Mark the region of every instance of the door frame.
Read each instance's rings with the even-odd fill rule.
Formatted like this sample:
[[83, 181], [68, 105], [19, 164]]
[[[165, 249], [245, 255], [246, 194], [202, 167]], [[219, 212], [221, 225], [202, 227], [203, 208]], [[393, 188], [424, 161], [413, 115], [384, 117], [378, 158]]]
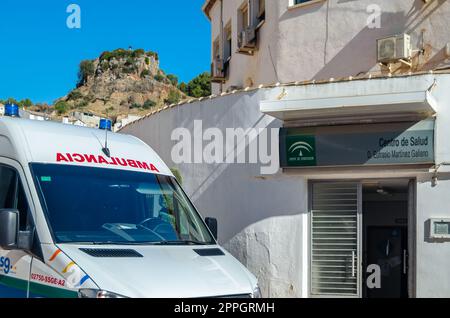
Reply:
[[[313, 298], [362, 298], [363, 296], [363, 268], [362, 250], [363, 238], [362, 191], [363, 185], [369, 181], [398, 180], [409, 180], [408, 189], [408, 200], [407, 204], [408, 208], [407, 240], [408, 252], [408, 265], [407, 282], [408, 298], [416, 298], [416, 265], [417, 261], [416, 257], [417, 237], [417, 177], [392, 177], [390, 178], [370, 178], [366, 179], [362, 178], [318, 179], [307, 179], [308, 199], [307, 206], [308, 234], [307, 232], [308, 248], [307, 256], [308, 268], [307, 275], [308, 297]], [[311, 293], [312, 287], [311, 271], [312, 257], [312, 217], [311, 217], [313, 193], [313, 185], [319, 183], [358, 183], [358, 216], [357, 220], [358, 228], [358, 296], [341, 296], [343, 295], [329, 296], [314, 295]]]

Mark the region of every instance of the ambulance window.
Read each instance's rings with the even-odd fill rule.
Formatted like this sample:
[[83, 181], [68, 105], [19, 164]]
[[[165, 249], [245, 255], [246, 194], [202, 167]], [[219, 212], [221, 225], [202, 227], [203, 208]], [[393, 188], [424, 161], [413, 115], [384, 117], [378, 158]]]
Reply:
[[0, 166], [0, 209], [16, 209], [19, 211], [20, 231], [25, 231], [29, 229], [29, 220], [28, 216], [29, 212], [29, 206], [25, 194], [22, 183], [17, 173], [14, 169], [3, 166]]
[[16, 183], [17, 178], [16, 173], [13, 169], [8, 168], [4, 166], [0, 166], [0, 209], [10, 209], [14, 208], [15, 201]]
[[30, 210], [24, 190], [21, 180], [19, 178], [19, 186], [17, 200], [17, 205], [16, 207], [19, 212], [20, 218], [19, 217], [20, 223], [20, 231], [25, 231], [30, 230], [31, 225], [29, 221], [31, 220], [29, 218]]

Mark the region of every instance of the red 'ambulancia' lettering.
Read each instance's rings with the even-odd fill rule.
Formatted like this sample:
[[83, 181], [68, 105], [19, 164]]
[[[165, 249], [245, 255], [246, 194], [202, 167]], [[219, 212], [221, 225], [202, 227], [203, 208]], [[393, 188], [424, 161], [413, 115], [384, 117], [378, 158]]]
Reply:
[[127, 162], [130, 167], [136, 168], [138, 167], [135, 161], [130, 159], [128, 159]]
[[108, 163], [104, 157], [102, 156], [98, 156], [98, 163], [104, 164], [108, 164]]
[[66, 153], [68, 154], [56, 153], [56, 162], [70, 162], [85, 163], [83, 162], [110, 165], [120, 165], [125, 167], [130, 166], [128, 167], [136, 168], [144, 170], [151, 170], [149, 171], [160, 172], [153, 164], [136, 160], [113, 157], [109, 161], [102, 156], [101, 155], [97, 156], [93, 155], [73, 153], [74, 154]]
[[57, 153], [57, 156], [56, 161], [59, 162], [68, 162], [68, 159], [62, 154], [61, 153]]
[[118, 164], [122, 166], [127, 166], [127, 163], [125, 159], [115, 158]]
[[81, 163], [85, 161], [85, 158], [80, 154], [73, 154], [72, 156], [75, 162], [79, 162]]
[[151, 170], [148, 164], [144, 162], [136, 161], [137, 164], [140, 169], [149, 170]]
[[97, 159], [95, 155], [85, 155], [87, 154], [84, 155], [86, 160], [89, 163], [93, 163], [91, 162], [97, 163]]

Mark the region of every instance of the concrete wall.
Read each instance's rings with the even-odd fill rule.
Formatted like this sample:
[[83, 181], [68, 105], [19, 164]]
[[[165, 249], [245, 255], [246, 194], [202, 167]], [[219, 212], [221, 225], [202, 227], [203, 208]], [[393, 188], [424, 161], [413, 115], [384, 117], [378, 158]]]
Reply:
[[[260, 174], [260, 164], [211, 164], [200, 163], [178, 165], [184, 180], [183, 185], [203, 216], [213, 216], [219, 219], [219, 241], [259, 278], [264, 296], [308, 297], [308, 278], [309, 274], [308, 257], [308, 210], [307, 199], [308, 193], [307, 180], [323, 179], [417, 178], [416, 253], [416, 273], [417, 297], [450, 297], [450, 272], [447, 267], [450, 260], [450, 241], [437, 242], [428, 240], [427, 221], [432, 217], [450, 217], [450, 206], [448, 202], [450, 191], [450, 167], [444, 165], [440, 168], [438, 185], [433, 187], [431, 182], [433, 175], [428, 169], [398, 168], [330, 170], [324, 173], [322, 169], [306, 172], [298, 170], [267, 176]], [[171, 140], [171, 134], [174, 128], [185, 127], [193, 132], [195, 120], [202, 120], [204, 130], [210, 127], [218, 127], [222, 132], [227, 128], [280, 127], [283, 123], [259, 112], [259, 100], [275, 100], [283, 90], [282, 86], [245, 93], [240, 93], [169, 108], [125, 127], [121, 132], [135, 135], [151, 145], [169, 165], [173, 167], [171, 151], [176, 142]], [[450, 145], [447, 141], [450, 134], [450, 96], [448, 92], [450, 85], [450, 75], [423, 75], [400, 78], [368, 80], [284, 88], [287, 99], [308, 98], [332, 92], [338, 95], [347, 96], [380, 93], [388, 80], [392, 92], [427, 90], [436, 78], [436, 85], [432, 92], [437, 102], [436, 137], [436, 163], [450, 163]]]
[[[266, 21], [260, 30], [259, 39], [259, 50], [252, 56], [237, 54], [237, 11], [245, 0], [223, 0], [224, 24], [232, 21], [233, 43], [230, 78], [223, 87], [224, 92], [230, 86], [253, 86], [278, 82], [282, 83], [315, 79], [323, 79], [356, 76], [367, 73], [379, 73], [381, 69], [377, 62], [376, 39], [407, 32], [412, 36], [412, 45], [414, 50], [425, 49], [424, 55], [415, 54], [413, 71], [426, 70], [449, 66], [444, 47], [450, 42], [450, 2], [445, 0], [433, 0], [426, 3], [422, 0], [353, 0], [347, 1], [327, 0], [305, 6], [289, 7], [293, 0], [266, 0]], [[220, 1], [217, 1], [210, 12], [212, 27], [212, 42], [220, 33]], [[373, 5], [380, 7], [380, 28], [369, 28], [367, 21], [371, 17]], [[217, 94], [220, 90], [220, 84], [213, 84], [213, 92]], [[400, 68], [400, 72], [408, 72], [408, 69]]]
[[193, 132], [194, 120], [203, 120], [203, 131], [210, 127], [216, 127], [225, 132], [226, 128], [240, 127], [245, 129], [255, 127], [279, 128], [282, 123], [259, 112], [259, 101], [262, 95], [261, 91], [256, 93], [238, 94], [212, 100], [207, 100], [165, 110], [124, 128], [121, 132], [136, 135], [154, 148], [171, 168], [177, 166], [183, 178], [183, 186], [202, 215], [216, 217], [219, 223], [219, 241], [260, 279], [263, 295], [300, 297], [306, 281], [302, 279], [304, 257], [301, 243], [307, 209], [306, 182], [302, 179], [279, 175], [268, 178], [261, 175], [260, 164], [186, 164], [175, 165], [172, 161], [171, 151], [176, 142], [171, 140], [171, 134], [174, 128], [185, 127]]
[[450, 207], [448, 199], [450, 192], [450, 176], [447, 174], [441, 176], [438, 186], [432, 188], [428, 178], [419, 179], [417, 186], [417, 297], [450, 297], [450, 272], [447, 267], [450, 261], [450, 243], [445, 241], [433, 241], [429, 239], [429, 224], [428, 220], [431, 218], [450, 218]]

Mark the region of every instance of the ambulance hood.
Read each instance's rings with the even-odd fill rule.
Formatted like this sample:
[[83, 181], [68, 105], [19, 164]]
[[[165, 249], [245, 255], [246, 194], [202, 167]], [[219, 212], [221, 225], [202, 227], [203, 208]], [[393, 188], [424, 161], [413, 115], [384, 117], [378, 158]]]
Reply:
[[[103, 246], [99, 247], [87, 246], [78, 246], [70, 244], [61, 244], [57, 246], [64, 252], [80, 267], [87, 273], [100, 289], [119, 294], [127, 297], [140, 298], [185, 298], [208, 297], [238, 295], [250, 295], [257, 284], [256, 278], [232, 256], [218, 246]], [[84, 249], [98, 249], [117, 250], [130, 249], [142, 255], [137, 257], [102, 257], [89, 255]], [[225, 255], [201, 256], [198, 250], [206, 250], [207, 254], [221, 251]]]

